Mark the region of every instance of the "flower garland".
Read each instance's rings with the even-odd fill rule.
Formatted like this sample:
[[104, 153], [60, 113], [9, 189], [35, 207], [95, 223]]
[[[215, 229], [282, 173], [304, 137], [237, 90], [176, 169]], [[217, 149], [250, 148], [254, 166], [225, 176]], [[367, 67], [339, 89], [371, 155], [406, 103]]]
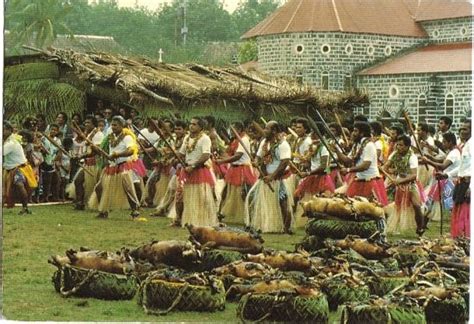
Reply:
[[398, 151], [395, 152], [391, 159], [391, 161], [397, 175], [408, 175], [409, 171], [409, 162], [410, 158], [413, 153], [412, 149], [408, 150], [406, 154], [402, 156]]
[[276, 158], [276, 154], [275, 152], [280, 143], [279, 141], [275, 140], [274, 143], [268, 142], [265, 139], [265, 144], [262, 149], [263, 157], [262, 155], [262, 160], [265, 166], [266, 165], [271, 164], [274, 158], [274, 155]]
[[194, 151], [196, 147], [197, 143], [204, 134], [204, 133], [202, 130], [195, 139], [194, 142], [190, 143], [191, 137], [191, 135], [190, 135], [186, 138], [184, 143], [185, 147], [186, 153], [190, 153]]

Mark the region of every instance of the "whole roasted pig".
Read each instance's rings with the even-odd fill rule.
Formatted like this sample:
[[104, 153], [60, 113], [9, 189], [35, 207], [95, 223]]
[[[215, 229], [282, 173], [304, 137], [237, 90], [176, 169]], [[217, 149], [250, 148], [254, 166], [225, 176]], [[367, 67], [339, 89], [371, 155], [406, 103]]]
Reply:
[[264, 252], [256, 255], [248, 255], [244, 256], [244, 260], [259, 263], [266, 264], [274, 268], [279, 269], [283, 271], [308, 271], [312, 269], [315, 264], [315, 260], [312, 260], [308, 254], [298, 253], [290, 253], [283, 251], [275, 251], [265, 250]]
[[214, 269], [213, 268], [212, 273], [218, 276], [227, 275], [232, 275], [243, 279], [247, 279], [262, 278], [265, 276], [275, 273], [275, 269], [265, 264], [258, 263], [252, 262], [248, 262], [240, 260], [228, 264]]
[[149, 243], [132, 250], [130, 254], [134, 259], [148, 262], [155, 266], [161, 264], [165, 264], [171, 266], [177, 266], [179, 267], [188, 266], [193, 263], [195, 263], [200, 259], [201, 253], [191, 242], [187, 241], [170, 240], [168, 241], [153, 241]]

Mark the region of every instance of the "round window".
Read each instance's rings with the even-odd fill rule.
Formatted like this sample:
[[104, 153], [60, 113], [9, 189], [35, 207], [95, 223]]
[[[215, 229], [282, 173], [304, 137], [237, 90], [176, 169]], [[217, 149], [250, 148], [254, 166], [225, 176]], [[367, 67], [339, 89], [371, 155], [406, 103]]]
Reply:
[[385, 57], [386, 56], [390, 56], [392, 52], [392, 49], [390, 45], [387, 45], [384, 50]]
[[439, 29], [438, 31], [437, 29], [433, 31], [432, 36], [435, 38], [439, 37]]
[[399, 95], [399, 89], [396, 85], [392, 85], [391, 87], [390, 85], [389, 92], [389, 96], [392, 98], [397, 98]]
[[345, 46], [345, 50], [346, 54], [351, 55], [353, 52], [353, 48], [352, 44], [348, 44]]
[[321, 47], [321, 52], [324, 54], [329, 54], [331, 49], [329, 44], [323, 44]]
[[367, 54], [369, 55], [373, 55], [375, 51], [375, 49], [373, 45], [369, 45], [367, 49]]
[[295, 52], [298, 54], [300, 54], [304, 52], [304, 46], [301, 44], [297, 44], [295, 47]]
[[461, 27], [460, 32], [461, 36], [465, 36], [467, 34], [467, 30], [466, 27]]

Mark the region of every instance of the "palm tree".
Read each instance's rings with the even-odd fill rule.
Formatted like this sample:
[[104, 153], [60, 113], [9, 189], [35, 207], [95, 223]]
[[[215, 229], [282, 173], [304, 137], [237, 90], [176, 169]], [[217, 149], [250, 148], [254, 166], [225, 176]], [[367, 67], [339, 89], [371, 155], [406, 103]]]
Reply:
[[71, 1], [63, 0], [10, 0], [6, 2], [6, 24], [10, 31], [10, 35], [14, 48], [33, 41], [35, 46], [39, 48], [43, 48], [51, 45], [59, 33], [64, 33], [68, 34], [72, 37], [73, 33], [64, 23], [65, 17], [71, 12], [72, 8]]

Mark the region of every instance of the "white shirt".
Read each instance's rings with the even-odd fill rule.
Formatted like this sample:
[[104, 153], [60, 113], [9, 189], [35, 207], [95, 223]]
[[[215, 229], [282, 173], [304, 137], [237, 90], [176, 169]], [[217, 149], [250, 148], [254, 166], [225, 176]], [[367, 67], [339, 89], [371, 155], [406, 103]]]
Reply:
[[[434, 138], [432, 136], [428, 136], [426, 140], [424, 140], [425, 142], [431, 146], [435, 146]], [[422, 150], [423, 154], [427, 154], [431, 152], [430, 151], [427, 147], [423, 147]], [[416, 142], [414, 137], [412, 135], [411, 138], [411, 145], [414, 147], [416, 147]], [[419, 137], [418, 140], [420, 141]]]
[[[268, 175], [272, 174], [276, 171], [282, 160], [291, 158], [291, 148], [286, 140], [282, 140], [275, 150], [272, 154], [272, 162], [266, 165], [266, 170]], [[260, 144], [259, 148], [257, 152], [257, 156], [261, 158], [263, 157], [263, 149], [267, 143], [265, 138]]]
[[159, 136], [155, 131], [151, 132], [147, 129], [149, 128], [145, 128], [140, 131], [142, 135], [138, 135], [138, 139], [146, 139], [153, 145], [158, 141], [159, 137]]
[[[115, 147], [112, 147], [109, 143], [109, 150], [110, 154], [114, 153], [122, 153], [133, 146], [134, 145], [134, 141], [132, 137], [130, 135], [126, 135]], [[131, 161], [132, 157], [133, 156], [128, 156], [126, 157], [120, 157], [115, 159], [113, 163], [110, 164], [112, 165], [117, 165], [124, 162]], [[111, 135], [115, 138], [116, 138], [115, 134]]]
[[187, 165], [192, 165], [196, 164], [203, 154], [211, 154], [211, 140], [208, 135], [204, 134], [199, 138], [193, 151], [189, 152], [186, 151], [186, 145], [192, 146], [196, 140], [195, 138], [191, 138], [189, 134], [186, 136], [180, 149], [180, 153], [185, 155], [185, 161]]
[[313, 154], [313, 155], [311, 158], [311, 171], [313, 171], [317, 169], [321, 166], [321, 158], [325, 156], [329, 157], [329, 153], [325, 146], [321, 144], [321, 148], [319, 148], [317, 153]]
[[471, 139], [469, 139], [465, 144], [462, 150], [461, 159], [460, 163], [458, 167], [457, 174], [460, 177], [466, 177], [471, 176]]
[[232, 165], [249, 165], [251, 160], [245, 150], [246, 149], [250, 152], [250, 142], [249, 137], [245, 135], [246, 136], [241, 137], [242, 142], [245, 146], [245, 149], [244, 148], [240, 142], [236, 151], [236, 153], [242, 153], [242, 155], [240, 159], [234, 162], [232, 162]]
[[100, 145], [103, 140], [105, 136], [103, 132], [99, 130], [98, 130], [92, 138], [91, 142], [92, 141], [95, 145]]
[[443, 172], [449, 175], [447, 176], [451, 179], [457, 176], [456, 172], [452, 172], [458, 169], [461, 162], [461, 153], [458, 148], [453, 148], [448, 154], [446, 158], [446, 160], [448, 160], [452, 162]]
[[14, 138], [15, 134], [11, 134], [8, 138], [3, 144], [3, 166], [6, 170], [10, 170], [23, 164], [27, 162], [27, 160], [24, 153], [23, 148], [19, 142], [19, 141]]
[[[371, 163], [368, 169], [364, 171], [356, 173], [356, 177], [361, 180], [367, 180], [372, 178], [379, 177], [379, 173], [377, 161], [377, 153], [375, 145], [373, 142], [369, 141], [365, 146], [362, 152], [361, 156], [357, 162], [356, 160], [356, 166], [360, 166], [363, 162], [368, 161]], [[362, 142], [366, 140], [363, 138], [360, 143], [356, 144], [358, 145], [357, 151], [358, 151]]]

